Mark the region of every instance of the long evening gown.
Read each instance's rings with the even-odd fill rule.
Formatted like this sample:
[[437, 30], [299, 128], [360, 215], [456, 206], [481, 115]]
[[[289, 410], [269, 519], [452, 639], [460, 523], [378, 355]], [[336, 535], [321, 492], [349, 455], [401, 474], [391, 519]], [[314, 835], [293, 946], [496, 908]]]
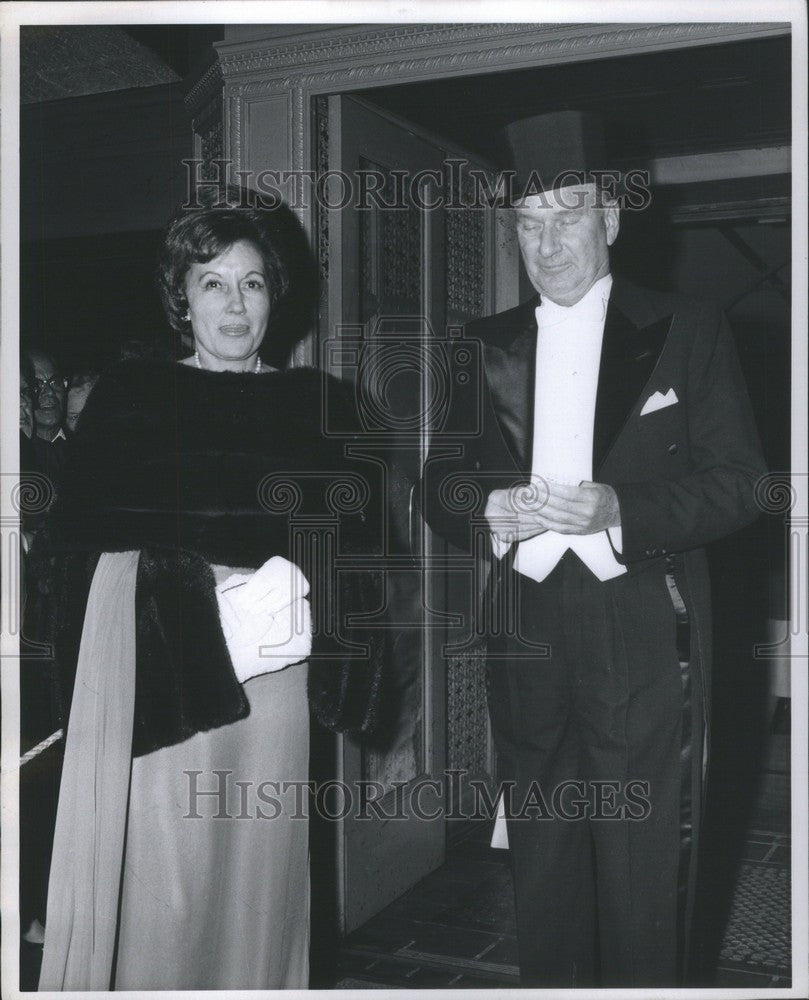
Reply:
[[[309, 775], [309, 712], [306, 688], [306, 662], [249, 679], [244, 687], [251, 705], [249, 717], [133, 759], [124, 863], [115, 989], [245, 989], [306, 988], [308, 981], [309, 911], [308, 826], [303, 786]], [[225, 567], [213, 567], [218, 583], [233, 571]]]

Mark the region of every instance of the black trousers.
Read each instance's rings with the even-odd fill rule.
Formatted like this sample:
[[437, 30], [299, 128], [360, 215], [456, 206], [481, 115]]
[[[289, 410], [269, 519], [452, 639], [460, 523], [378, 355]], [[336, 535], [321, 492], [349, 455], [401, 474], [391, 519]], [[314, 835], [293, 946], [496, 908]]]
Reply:
[[506, 569], [499, 587], [517, 613], [491, 642], [488, 669], [489, 704], [500, 778], [513, 783], [508, 831], [514, 877], [522, 984], [540, 987], [624, 986], [675, 986], [682, 981], [695, 875], [703, 766], [703, 703], [700, 665], [692, 649], [684, 652], [665, 564], [656, 563], [602, 583], [569, 551], [545, 581], [538, 583]]

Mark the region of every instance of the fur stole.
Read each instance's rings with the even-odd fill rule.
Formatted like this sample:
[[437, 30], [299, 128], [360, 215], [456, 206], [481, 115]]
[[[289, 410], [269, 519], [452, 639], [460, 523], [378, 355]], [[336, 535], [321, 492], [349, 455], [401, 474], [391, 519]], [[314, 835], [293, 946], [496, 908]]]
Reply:
[[262, 374], [214, 373], [171, 364], [137, 361], [117, 365], [95, 387], [80, 422], [51, 519], [58, 578], [56, 654], [65, 679], [64, 704], [69, 704], [89, 586], [100, 552], [140, 549], [136, 600], [137, 644], [134, 754], [143, 754], [247, 716], [250, 704], [235, 676], [220, 627], [211, 563], [255, 569], [274, 554], [296, 561], [311, 582], [315, 632], [309, 674], [310, 705], [316, 718], [330, 729], [365, 734], [373, 731], [379, 713], [384, 633], [349, 621], [382, 607], [382, 573], [351, 564], [378, 551], [381, 534], [380, 485], [372, 480], [373, 467], [350, 458], [345, 449], [357, 436], [351, 396], [340, 382], [311, 369]]

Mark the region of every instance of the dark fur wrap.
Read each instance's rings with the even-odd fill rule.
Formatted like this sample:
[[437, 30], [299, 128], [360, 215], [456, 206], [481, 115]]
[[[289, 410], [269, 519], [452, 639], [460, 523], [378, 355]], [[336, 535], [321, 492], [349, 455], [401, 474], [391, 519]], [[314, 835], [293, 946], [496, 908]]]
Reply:
[[341, 383], [311, 368], [262, 374], [213, 373], [170, 364], [138, 361], [119, 364], [98, 382], [83, 413], [50, 523], [57, 559], [56, 655], [64, 678], [64, 705], [69, 704], [90, 583], [100, 552], [140, 550], [136, 600], [137, 632], [134, 755], [140, 755], [247, 716], [249, 701], [234, 674], [219, 621], [212, 564], [255, 569], [275, 554], [294, 560], [310, 580], [315, 631], [309, 671], [309, 696], [312, 713], [326, 728], [360, 734], [372, 733], [379, 714], [384, 631], [355, 621], [360, 616], [371, 617], [382, 605], [382, 573], [372, 567], [381, 531], [380, 483], [373, 481], [374, 466], [346, 457], [346, 446], [357, 439], [352, 397]]

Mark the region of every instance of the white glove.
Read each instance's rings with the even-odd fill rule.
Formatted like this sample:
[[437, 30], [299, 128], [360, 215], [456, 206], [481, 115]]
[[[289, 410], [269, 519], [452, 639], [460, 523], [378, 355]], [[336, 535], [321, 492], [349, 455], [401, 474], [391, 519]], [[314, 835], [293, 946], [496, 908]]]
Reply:
[[233, 574], [216, 587], [221, 624], [236, 675], [241, 683], [257, 675], [277, 670], [306, 659], [311, 652], [311, 607], [306, 597], [311, 587], [299, 567], [282, 557], [274, 556], [251, 575]]

